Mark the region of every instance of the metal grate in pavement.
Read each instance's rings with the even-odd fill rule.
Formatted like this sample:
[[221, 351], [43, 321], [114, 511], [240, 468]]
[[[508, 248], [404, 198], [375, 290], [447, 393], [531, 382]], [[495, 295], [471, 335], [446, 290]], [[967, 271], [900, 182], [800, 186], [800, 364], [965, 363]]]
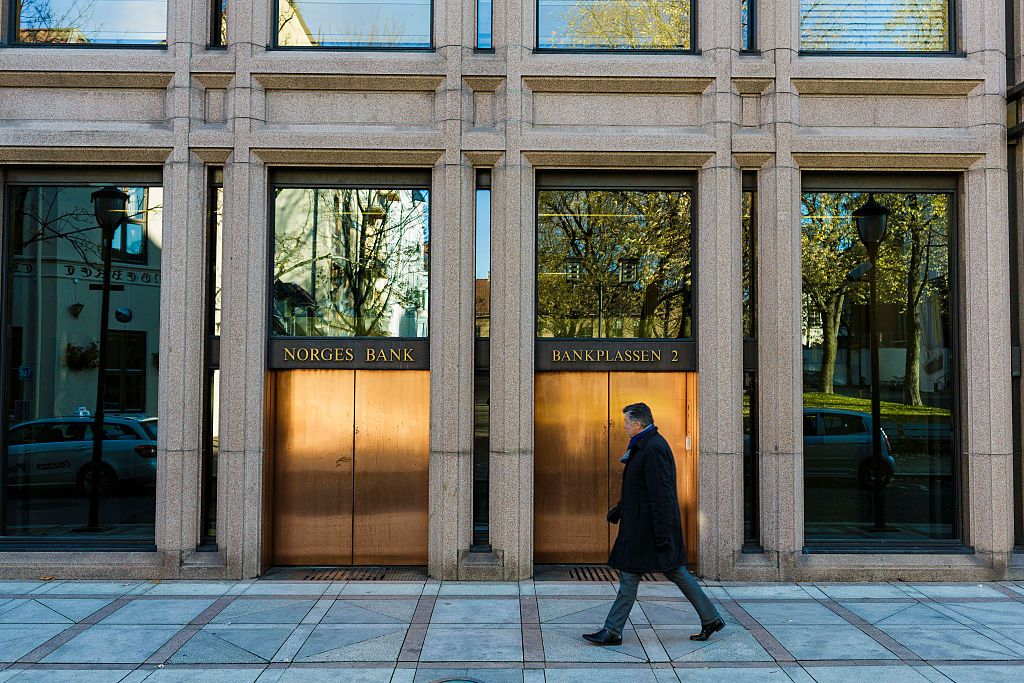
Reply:
[[260, 580], [266, 581], [421, 581], [426, 580], [428, 576], [424, 567], [275, 567], [268, 571]]
[[[534, 581], [567, 581], [590, 582], [616, 582], [620, 579], [617, 570], [605, 565], [536, 565], [534, 569]], [[662, 580], [656, 574], [646, 573], [641, 578], [645, 581], [655, 581]]]

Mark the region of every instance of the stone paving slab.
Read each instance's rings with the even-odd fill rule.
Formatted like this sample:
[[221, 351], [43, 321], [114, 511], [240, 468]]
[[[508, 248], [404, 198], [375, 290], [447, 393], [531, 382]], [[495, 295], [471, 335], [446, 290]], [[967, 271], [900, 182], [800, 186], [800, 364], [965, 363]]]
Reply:
[[579, 637], [601, 626], [617, 587], [610, 582], [465, 582], [123, 581], [5, 581], [0, 581], [0, 683], [7, 681], [273, 683], [295, 681], [426, 683], [457, 677], [488, 683], [564, 683], [718, 681], [778, 681], [785, 683], [960, 681], [967, 683], [1024, 680], [1024, 591], [1018, 583], [968, 584], [873, 583], [869, 584], [785, 584], [715, 583], [709, 593], [728, 626], [703, 644], [688, 638], [700, 626], [696, 615], [673, 584], [643, 582], [620, 647], [597, 648]]

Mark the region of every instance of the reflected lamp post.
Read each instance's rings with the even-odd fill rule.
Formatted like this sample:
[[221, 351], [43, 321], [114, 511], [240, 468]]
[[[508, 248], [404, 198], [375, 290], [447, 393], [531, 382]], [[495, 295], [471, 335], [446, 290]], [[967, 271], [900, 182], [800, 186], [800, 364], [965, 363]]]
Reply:
[[101, 231], [101, 238], [103, 278], [100, 316], [99, 353], [97, 372], [96, 408], [94, 415], [88, 526], [83, 531], [99, 531], [100, 474], [102, 466], [102, 451], [104, 432], [105, 377], [107, 368], [107, 349], [111, 269], [111, 252], [114, 232], [125, 220], [129, 195], [115, 187], [105, 187], [91, 194], [96, 219]]
[[877, 263], [879, 248], [886, 235], [889, 210], [875, 200], [872, 192], [867, 202], [853, 212], [859, 237], [867, 250], [871, 266], [868, 273], [870, 277], [869, 328], [870, 340], [871, 388], [872, 450], [872, 462], [874, 473], [872, 479], [873, 493], [874, 531], [886, 530], [884, 491], [880, 405], [880, 370], [879, 366], [880, 344], [880, 332], [878, 322], [878, 290], [877, 286], [878, 272]]

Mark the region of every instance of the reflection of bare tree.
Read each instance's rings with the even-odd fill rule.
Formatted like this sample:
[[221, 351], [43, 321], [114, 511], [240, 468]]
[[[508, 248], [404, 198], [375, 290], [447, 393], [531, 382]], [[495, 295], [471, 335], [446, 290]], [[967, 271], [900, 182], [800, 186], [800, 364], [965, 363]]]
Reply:
[[537, 299], [538, 335], [561, 337], [595, 337], [684, 338], [691, 335], [689, 298], [692, 287], [690, 228], [690, 194], [683, 192], [588, 191], [541, 191], [538, 202]]
[[[49, 242], [63, 243], [71, 247], [83, 263], [102, 273], [102, 243], [100, 229], [96, 222], [91, 204], [68, 196], [72, 193], [86, 193], [92, 188], [65, 186], [50, 188], [15, 186], [12, 190], [13, 209], [19, 231], [21, 249], [37, 244]], [[147, 211], [160, 211], [160, 206], [142, 206], [137, 213], [126, 217], [128, 221], [143, 222]]]
[[406, 311], [424, 310], [426, 306], [426, 261], [427, 233], [424, 203], [411, 198], [415, 191], [324, 189], [279, 190], [277, 207], [279, 226], [275, 235], [274, 278], [278, 301], [275, 313], [275, 331], [281, 334], [297, 334], [287, 321], [296, 316], [288, 310], [287, 298], [305, 308], [309, 323], [303, 333], [315, 336], [387, 336], [396, 307]]
[[564, 35], [553, 35], [555, 45], [563, 43], [570, 47], [689, 49], [691, 45], [690, 28], [690, 0], [577, 0], [562, 14], [565, 24]]
[[27, 43], [86, 43], [90, 40], [81, 29], [87, 24], [94, 29], [101, 27], [93, 22], [94, 4], [91, 0], [80, 0], [62, 6], [63, 13], [56, 14], [51, 0], [22, 0], [18, 5], [19, 19], [19, 41]]

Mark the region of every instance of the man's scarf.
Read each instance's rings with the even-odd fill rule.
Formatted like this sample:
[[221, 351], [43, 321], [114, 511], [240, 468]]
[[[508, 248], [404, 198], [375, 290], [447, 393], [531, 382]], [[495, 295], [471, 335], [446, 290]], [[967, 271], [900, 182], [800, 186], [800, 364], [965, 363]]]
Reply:
[[631, 456], [634, 446], [639, 439], [646, 434], [652, 431], [656, 431], [656, 426], [652, 423], [630, 438], [625, 454], [621, 457], [620, 462], [623, 463], [627, 463]]

